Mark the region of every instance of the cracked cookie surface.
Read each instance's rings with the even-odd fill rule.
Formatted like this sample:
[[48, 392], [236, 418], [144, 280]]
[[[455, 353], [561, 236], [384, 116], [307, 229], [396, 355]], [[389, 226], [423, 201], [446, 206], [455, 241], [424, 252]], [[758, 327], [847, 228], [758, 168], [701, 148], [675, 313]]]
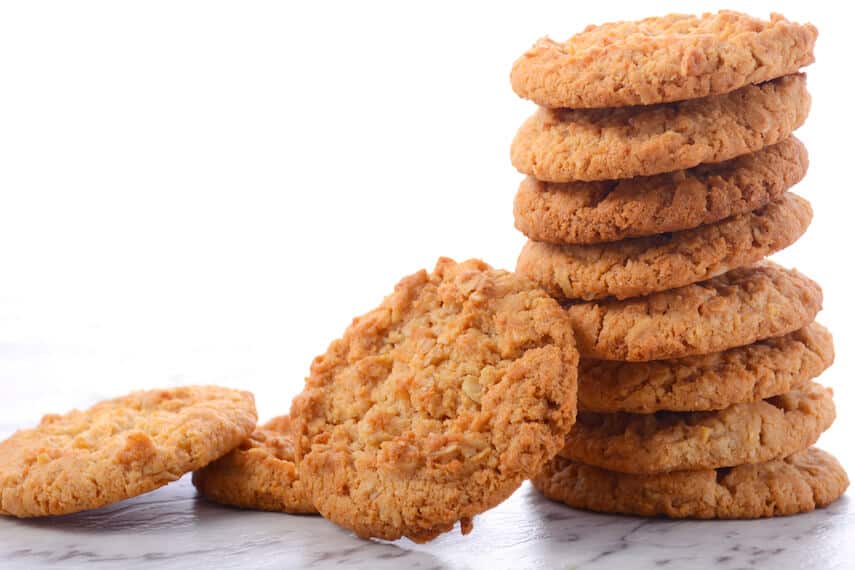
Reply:
[[526, 243], [518, 259], [516, 271], [538, 283], [553, 296], [574, 299], [592, 300], [608, 297], [626, 299], [684, 286], [711, 278], [736, 268], [750, 265], [794, 243], [806, 230], [812, 218], [812, 209], [807, 201], [791, 192], [762, 208], [712, 224], [678, 232], [592, 245], [558, 245], [532, 241]]
[[646, 516], [665, 516], [673, 518], [724, 519], [741, 519], [791, 515], [825, 507], [843, 495], [849, 484], [846, 472], [835, 458], [822, 450], [812, 447], [783, 459], [716, 470], [683, 471], [652, 475], [635, 475], [616, 472], [582, 464], [558, 457], [549, 462], [543, 472], [532, 480], [533, 485], [547, 497], [572, 507], [607, 513], [619, 513]]
[[355, 319], [342, 338], [333, 342], [326, 353], [314, 360], [304, 391], [293, 402], [291, 414], [300, 476], [314, 505], [323, 516], [366, 537], [428, 541], [460, 521], [462, 532], [471, 530], [473, 517], [506, 499], [524, 480], [533, 476], [558, 451], [575, 419], [578, 356], [568, 316], [558, 303], [528, 280], [474, 260], [458, 264], [443, 257], [431, 274], [421, 271], [403, 279], [377, 309]]
[[578, 396], [579, 410], [602, 413], [622, 412], [649, 414], [661, 411], [700, 411], [724, 409], [734, 404], [753, 402], [801, 388], [831, 365], [834, 359], [833, 338], [826, 328], [815, 322], [790, 334], [719, 352], [676, 359], [641, 362], [627, 362], [584, 359], [580, 362]]
[[835, 419], [835, 411], [831, 389], [810, 382], [806, 387], [764, 400], [734, 405], [722, 410], [701, 412], [660, 412], [653, 414], [611, 414], [581, 413], [559, 455], [572, 460], [614, 471], [647, 474], [686, 470], [713, 469], [782, 458], [811, 446]]
[[725, 162], [699, 165], [695, 168], [646, 177], [593, 182], [551, 183], [539, 181], [529, 175], [522, 182], [514, 200], [515, 227], [532, 240], [553, 243], [584, 244], [599, 243], [689, 229], [755, 210], [781, 197], [784, 192], [802, 179], [808, 168], [808, 154], [803, 144], [791, 135], [781, 142]]
[[101, 402], [85, 411], [75, 410], [63, 415], [46, 415], [37, 428], [20, 430], [0, 444], [0, 513], [24, 517], [66, 514], [103, 506], [150, 491], [180, 478], [183, 474], [200, 468], [224, 455], [241, 443], [254, 429], [257, 417], [252, 393], [213, 386], [189, 386], [176, 388], [135, 392], [123, 397]]
[[580, 353], [585, 358], [606, 360], [639, 361], [660, 360], [722, 351], [733, 347], [747, 345], [763, 339], [785, 335], [811, 323], [822, 306], [822, 292], [819, 285], [795, 270], [787, 270], [770, 261], [762, 261], [752, 266], [733, 270], [723, 275], [698, 283], [633, 299], [583, 302], [569, 305], [566, 309], [572, 320]]
[[735, 11], [721, 11], [698, 16], [674, 14], [631, 22], [617, 22], [589, 26], [565, 42], [541, 39], [514, 63], [511, 74], [512, 87], [516, 93], [545, 107], [589, 108], [643, 105], [703, 97], [726, 92], [793, 73], [814, 61], [813, 50], [817, 34], [815, 26], [788, 21], [780, 14], [772, 14], [768, 22]]
[[307, 496], [299, 477], [294, 454], [289, 416], [280, 416], [257, 428], [248, 439], [228, 454], [193, 474], [193, 483], [199, 492], [215, 502], [242, 508], [293, 513], [317, 513]]
[[804, 75], [795, 74], [756, 85], [749, 85], [731, 93], [686, 101], [641, 107], [626, 107], [610, 109], [540, 109], [522, 125], [511, 144], [511, 161], [519, 171], [544, 181], [560, 182], [610, 180], [652, 175], [695, 167], [700, 164], [722, 162], [782, 141], [804, 122], [811, 104]]

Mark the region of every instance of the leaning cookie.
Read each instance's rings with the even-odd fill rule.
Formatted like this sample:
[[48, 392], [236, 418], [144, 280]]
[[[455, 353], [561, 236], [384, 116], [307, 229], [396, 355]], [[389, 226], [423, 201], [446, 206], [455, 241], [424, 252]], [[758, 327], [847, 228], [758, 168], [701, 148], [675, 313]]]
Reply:
[[625, 412], [637, 414], [651, 414], [662, 411], [697, 411], [720, 410], [736, 404], [753, 402], [802, 388], [831, 365], [834, 359], [833, 338], [826, 328], [815, 322], [792, 333], [724, 351], [675, 359], [634, 362], [584, 359], [580, 361], [578, 398], [580, 411], [604, 413]]
[[790, 515], [809, 511], [827, 506], [843, 495], [849, 484], [846, 472], [833, 456], [816, 448], [810, 448], [783, 459], [714, 470], [683, 471], [651, 475], [635, 475], [611, 471], [579, 463], [560, 457], [555, 457], [531, 483], [547, 497], [572, 507], [600, 512], [677, 518], [716, 519], [743, 519]]
[[178, 479], [185, 473], [201, 468], [232, 450], [253, 431], [256, 421], [254, 399], [251, 393], [213, 386], [190, 386], [178, 388], [135, 392], [127, 396], [102, 402], [85, 411], [75, 410], [64, 415], [46, 415], [38, 427], [19, 431], [0, 444], [0, 513], [23, 517], [67, 514], [103, 506], [153, 490]]
[[812, 209], [807, 201], [791, 192], [758, 210], [730, 218], [717, 223], [683, 231], [601, 244], [581, 245], [560, 245], [529, 241], [524, 247], [518, 259], [516, 271], [537, 282], [553, 296], [586, 300], [613, 297], [619, 300], [677, 288], [711, 278], [736, 268], [750, 265], [794, 243], [807, 229], [812, 218]]
[[782, 141], [804, 122], [811, 105], [804, 75], [797, 74], [756, 85], [750, 85], [730, 93], [675, 103], [638, 107], [591, 110], [567, 109], [540, 109], [521, 126], [511, 146], [511, 162], [520, 171], [543, 181], [560, 182], [608, 180], [652, 175], [695, 167], [700, 164], [725, 161]]
[[662, 412], [655, 414], [606, 414], [582, 413], [567, 439], [567, 444], [558, 454], [568, 459], [614, 471], [647, 474], [686, 470], [710, 469], [779, 459], [811, 446], [835, 419], [835, 411], [831, 389], [812, 383], [805, 388], [756, 402], [734, 405], [723, 410], [704, 412]]
[[814, 61], [813, 50], [817, 34], [815, 26], [787, 21], [782, 15], [773, 14], [768, 22], [732, 10], [697, 16], [674, 14], [631, 22], [617, 22], [588, 27], [565, 42], [542, 39], [515, 62], [511, 74], [512, 87], [517, 94], [546, 107], [588, 108], [654, 104], [719, 94], [793, 73]]
[[202, 495], [216, 502], [241, 508], [292, 513], [317, 513], [306, 494], [296, 467], [289, 416], [280, 416], [257, 428], [250, 437], [230, 453], [193, 474], [193, 483]]
[[473, 259], [460, 264], [440, 258], [433, 273], [421, 271], [403, 279], [377, 309], [355, 319], [343, 336], [313, 362], [304, 391], [293, 402], [291, 414], [300, 477], [312, 502], [323, 516], [363, 536], [393, 540], [405, 536], [423, 542], [451, 529], [459, 521], [464, 534], [472, 528], [472, 518], [506, 499], [525, 480], [533, 476], [560, 448], [575, 419], [578, 356], [569, 319], [557, 302], [528, 280]]
[[702, 164], [695, 168], [646, 177], [592, 182], [550, 183], [527, 177], [521, 183], [514, 202], [515, 227], [532, 240], [552, 243], [583, 244], [600, 243], [690, 229], [756, 210], [781, 197], [784, 192], [802, 179], [808, 169], [808, 155], [804, 146], [794, 135], [781, 142], [721, 163]]
[[604, 300], [571, 304], [567, 309], [573, 323], [580, 352], [584, 358], [627, 361], [645, 361], [678, 358], [721, 351], [792, 332], [812, 322], [822, 305], [822, 292], [818, 284], [794, 270], [787, 270], [769, 261], [763, 261], [750, 267], [737, 269], [703, 282], [627, 300]]

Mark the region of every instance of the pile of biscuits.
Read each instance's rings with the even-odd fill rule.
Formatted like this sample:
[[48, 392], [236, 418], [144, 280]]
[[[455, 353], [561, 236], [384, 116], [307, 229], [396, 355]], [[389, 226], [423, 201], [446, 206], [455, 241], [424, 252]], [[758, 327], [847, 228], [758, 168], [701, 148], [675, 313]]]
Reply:
[[823, 295], [815, 281], [763, 259], [793, 243], [805, 232], [813, 216], [809, 202], [789, 190], [808, 170], [807, 150], [791, 133], [806, 120], [810, 104], [802, 67], [812, 63], [817, 29], [773, 15], [768, 22], [727, 10], [699, 17], [678, 15], [589, 27], [563, 43], [542, 39], [515, 63], [511, 76], [515, 93], [541, 106], [519, 129], [510, 151], [514, 166], [526, 175], [514, 203], [515, 226], [529, 238], [518, 259], [517, 272], [534, 280], [564, 305], [572, 320], [582, 359], [579, 374], [579, 417], [562, 450], [533, 481], [546, 496], [573, 506], [597, 511], [699, 518], [742, 518], [792, 514], [827, 504], [840, 496], [847, 486], [846, 473], [832, 456], [812, 446], [836, 417], [831, 390], [813, 381], [834, 360], [831, 334], [815, 320]]
[[501, 503], [527, 479], [553, 500], [598, 511], [709, 518], [758, 517], [804, 512], [837, 499], [849, 482], [833, 457], [811, 446], [836, 416], [830, 391], [813, 381], [833, 360], [832, 336], [814, 320], [823, 300], [817, 283], [762, 259], [799, 239], [811, 220], [810, 204], [787, 190], [806, 174], [806, 150], [791, 134], [806, 118], [810, 101], [799, 68], [811, 62], [816, 29], [774, 16], [769, 23], [726, 11], [699, 18], [676, 16], [590, 28], [564, 44], [542, 41], [516, 63], [511, 77], [516, 91], [543, 106], [520, 130], [513, 145], [513, 163], [528, 175], [516, 199], [516, 225], [532, 239], [520, 255], [517, 274], [492, 268], [481, 261], [440, 259], [431, 273], [423, 270], [403, 278], [377, 308], [357, 318], [312, 364], [302, 392], [274, 419], [259, 426], [251, 393], [209, 385], [137, 392], [78, 411], [46, 416], [37, 427], [18, 431], [0, 444], [0, 515], [28, 517], [66, 514], [96, 508], [156, 489], [192, 471], [194, 486], [209, 500], [241, 508], [321, 515], [365, 538], [429, 540], [457, 526], [466, 535], [475, 516]]

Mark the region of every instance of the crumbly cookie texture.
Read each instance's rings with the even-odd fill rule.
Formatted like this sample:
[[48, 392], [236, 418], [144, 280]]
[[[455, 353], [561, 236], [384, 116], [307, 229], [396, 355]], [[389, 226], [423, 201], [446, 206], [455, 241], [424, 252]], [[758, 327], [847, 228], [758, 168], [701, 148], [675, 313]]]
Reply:
[[804, 122], [811, 103], [804, 75], [798, 73], [756, 85], [749, 85], [731, 93], [686, 101], [642, 107], [586, 110], [560, 109], [556, 110], [540, 109], [522, 125], [511, 146], [511, 161], [518, 170], [543, 181], [560, 182], [607, 180], [651, 175], [694, 167], [700, 164], [725, 161], [782, 141]]
[[615, 472], [555, 457], [532, 482], [534, 486], [550, 499], [564, 503], [572, 507], [601, 512], [677, 518], [718, 519], [743, 519], [790, 515], [810, 511], [827, 506], [843, 495], [849, 484], [846, 472], [833, 456], [816, 448], [810, 448], [783, 459], [714, 470], [683, 471], [651, 475], [637, 475]]
[[532, 477], [559, 450], [575, 419], [578, 357], [568, 316], [558, 303], [526, 279], [473, 260], [458, 264], [442, 257], [431, 274], [421, 271], [403, 279], [377, 309], [355, 319], [344, 335], [314, 361], [303, 393], [294, 400], [291, 413], [299, 471], [313, 504], [323, 516], [362, 535], [392, 540], [405, 536], [417, 541], [428, 541], [460, 521], [463, 533], [470, 531], [473, 517], [503, 501], [526, 479]]
[[750, 267], [736, 269], [706, 281], [633, 299], [596, 301], [571, 304], [567, 309], [573, 323], [580, 352], [586, 358], [607, 360], [638, 361], [660, 360], [721, 351], [792, 332], [811, 323], [822, 306], [822, 292], [818, 284], [794, 270], [787, 270], [769, 261], [762, 261]]
[[702, 411], [723, 409], [735, 404], [753, 402], [802, 388], [832, 364], [834, 357], [832, 336], [827, 329], [816, 322], [785, 336], [762, 340], [750, 345], [730, 349], [726, 351], [677, 359], [642, 362], [627, 362], [583, 359], [580, 363], [578, 396], [579, 410], [603, 413], [626, 412], [640, 414], [650, 414], [661, 411]]
[[524, 179], [515, 198], [514, 213], [516, 227], [532, 240], [556, 243], [581, 244], [599, 243], [689, 229], [755, 210], [781, 197], [784, 192], [802, 179], [808, 169], [808, 154], [803, 144], [791, 135], [781, 142], [725, 162], [699, 165], [695, 168], [646, 177], [594, 182], [553, 183], [541, 182], [530, 176]]
[[835, 411], [831, 389], [810, 382], [805, 388], [756, 402], [737, 404], [723, 410], [702, 412], [659, 412], [655, 414], [607, 414], [581, 413], [559, 455], [579, 462], [615, 471], [646, 474], [685, 470], [712, 469], [779, 459], [811, 446], [835, 419]]
[[531, 241], [526, 243], [518, 259], [517, 272], [537, 282], [553, 296], [587, 300], [609, 297], [625, 299], [684, 286], [711, 278], [735, 268], [748, 266], [794, 243], [806, 230], [812, 218], [812, 209], [807, 201], [791, 192], [762, 208], [712, 224], [684, 231], [600, 244], [582, 245], [560, 245]]
[[85, 411], [75, 410], [64, 415], [46, 415], [37, 428], [20, 430], [0, 444], [0, 513], [23, 517], [67, 514], [103, 506], [156, 489], [219, 458], [241, 443], [255, 428], [256, 414], [253, 396], [247, 392], [212, 386], [190, 386], [177, 388], [134, 392], [127, 396], [102, 402]]
[[674, 14], [631, 22], [617, 22], [588, 27], [565, 42], [542, 39], [515, 62], [511, 74], [512, 87], [516, 93], [545, 107], [592, 108], [655, 104], [719, 94], [793, 73], [814, 61], [813, 50], [818, 31], [813, 25], [790, 22], [778, 14], [772, 14], [768, 22], [732, 10], [698, 16]]
[[193, 474], [193, 483], [204, 496], [216, 502], [241, 508], [292, 513], [317, 513], [309, 499], [300, 480], [295, 460], [289, 416], [280, 416], [257, 428], [253, 434], [238, 447], [223, 457]]

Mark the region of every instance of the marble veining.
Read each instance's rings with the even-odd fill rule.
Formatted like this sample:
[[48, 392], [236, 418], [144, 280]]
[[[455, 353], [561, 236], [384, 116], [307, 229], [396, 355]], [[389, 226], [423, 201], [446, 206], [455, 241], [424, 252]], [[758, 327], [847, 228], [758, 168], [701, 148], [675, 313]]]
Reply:
[[527, 483], [504, 504], [476, 518], [474, 532], [465, 538], [455, 531], [422, 546], [403, 539], [394, 543], [362, 540], [316, 516], [297, 516], [236, 510], [216, 505], [198, 497], [188, 477], [144, 496], [98, 510], [68, 516], [28, 520], [0, 519], [0, 569], [60, 568], [299, 568], [432, 569], [436, 568], [499, 569], [551, 568], [589, 570], [612, 568], [665, 568], [694, 569], [793, 568], [842, 569], [855, 567], [855, 509], [848, 495], [827, 509], [793, 517], [756, 521], [676, 521], [602, 515], [573, 510], [544, 499]]

